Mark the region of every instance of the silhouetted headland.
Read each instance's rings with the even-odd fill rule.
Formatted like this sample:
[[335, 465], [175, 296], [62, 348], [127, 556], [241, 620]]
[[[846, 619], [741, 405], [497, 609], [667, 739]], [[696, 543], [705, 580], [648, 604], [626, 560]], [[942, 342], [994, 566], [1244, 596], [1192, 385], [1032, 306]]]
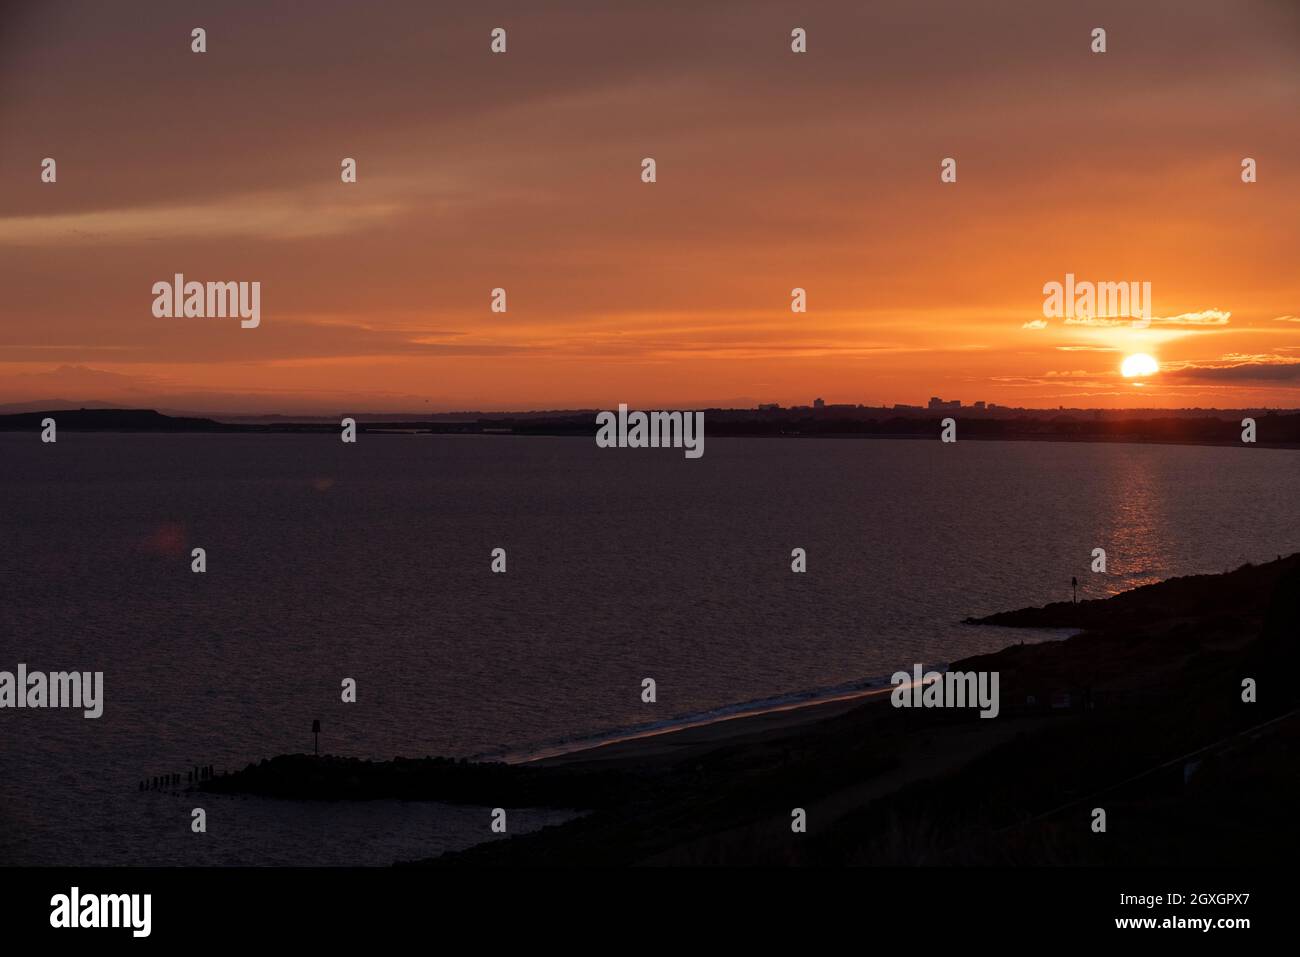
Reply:
[[0, 431], [41, 431], [43, 419], [53, 418], [61, 431], [157, 432], [211, 432], [230, 431], [229, 427], [209, 418], [168, 416], [153, 410], [127, 409], [66, 409], [57, 411], [19, 413], [0, 416]]

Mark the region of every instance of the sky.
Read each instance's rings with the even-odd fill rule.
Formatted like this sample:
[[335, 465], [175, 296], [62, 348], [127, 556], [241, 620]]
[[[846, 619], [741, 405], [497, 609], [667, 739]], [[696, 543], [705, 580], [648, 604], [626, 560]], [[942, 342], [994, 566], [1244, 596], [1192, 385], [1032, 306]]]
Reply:
[[[1289, 0], [882, 2], [333, 2], [141, 0], [125, 4], [0, 2], [0, 405], [61, 399], [203, 412], [290, 413], [783, 405], [811, 403], [922, 404], [931, 396], [1030, 407], [1300, 407], [1300, 3]], [[1077, 280], [1151, 283], [1151, 325], [1043, 317], [1044, 284]], [[152, 286], [179, 273], [188, 280], [260, 282], [261, 320], [155, 317]], [[1155, 356], [1161, 371], [1142, 380], [1122, 377], [1119, 364], [1137, 351]], [[506, 28], [507, 52], [490, 52], [492, 28]], [[357, 160], [357, 182], [340, 182], [342, 158]], [[191, 52], [192, 28], [206, 29], [207, 53]], [[807, 30], [807, 53], [790, 51], [793, 28]], [[807, 313], [790, 311], [794, 287], [807, 290]], [[1241, 182], [1243, 157], [1257, 161], [1257, 182]], [[41, 182], [43, 158], [57, 160], [57, 182]], [[940, 181], [944, 158], [956, 159], [957, 182]], [[656, 159], [656, 183], [641, 181], [644, 157]], [[496, 287], [507, 290], [507, 312], [489, 308]], [[1106, 29], [1106, 53], [1091, 52], [1095, 27]]]

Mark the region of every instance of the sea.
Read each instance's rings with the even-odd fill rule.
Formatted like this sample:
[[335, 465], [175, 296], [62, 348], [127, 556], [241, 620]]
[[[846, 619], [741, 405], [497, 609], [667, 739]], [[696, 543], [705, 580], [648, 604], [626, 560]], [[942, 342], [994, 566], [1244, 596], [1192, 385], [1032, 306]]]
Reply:
[[[227, 772], [278, 754], [313, 751], [318, 720], [320, 752], [377, 759], [426, 756], [528, 758], [620, 736], [877, 687], [894, 672], [1060, 635], [964, 625], [963, 618], [1054, 601], [1097, 598], [1172, 576], [1223, 571], [1300, 550], [1300, 450], [1148, 444], [709, 437], [699, 460], [672, 449], [599, 449], [590, 438], [362, 433], [355, 445], [326, 434], [120, 434], [64, 432], [50, 445], [33, 433], [0, 433], [0, 670], [104, 672], [104, 715], [86, 720], [80, 710], [0, 709], [0, 865], [380, 865], [432, 856], [492, 839], [490, 809], [429, 802], [307, 802], [139, 789], [140, 781], [206, 764]], [[581, 810], [508, 808], [510, 834], [567, 820]], [[193, 808], [205, 808], [206, 832], [191, 830]], [[206, 572], [193, 572], [193, 549], [204, 549]], [[791, 571], [795, 548], [806, 555], [806, 572]], [[356, 702], [342, 701], [345, 678], [355, 681]], [[505, 572], [493, 572], [493, 550], [504, 549]], [[655, 701], [642, 700], [645, 679], [654, 679]], [[1105, 573], [1091, 570], [1104, 548]]]

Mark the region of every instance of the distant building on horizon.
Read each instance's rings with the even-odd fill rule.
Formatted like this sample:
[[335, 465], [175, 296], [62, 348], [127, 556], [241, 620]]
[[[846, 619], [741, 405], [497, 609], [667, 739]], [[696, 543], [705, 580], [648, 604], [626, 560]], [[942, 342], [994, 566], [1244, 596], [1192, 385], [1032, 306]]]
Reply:
[[823, 409], [825, 406], [825, 401], [819, 397], [814, 399], [813, 408], [816, 409]]
[[945, 401], [941, 397], [933, 396], [929, 399], [928, 408], [931, 410], [953, 410], [961, 408], [961, 400], [955, 400]]
[[782, 408], [779, 403], [760, 403], [757, 407], [759, 411], [778, 411]]

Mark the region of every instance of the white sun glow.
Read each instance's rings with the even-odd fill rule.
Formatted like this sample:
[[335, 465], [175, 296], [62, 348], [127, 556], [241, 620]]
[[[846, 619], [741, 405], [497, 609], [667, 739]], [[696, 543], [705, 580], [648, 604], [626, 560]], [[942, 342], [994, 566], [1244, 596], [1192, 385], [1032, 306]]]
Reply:
[[1138, 378], [1153, 375], [1159, 371], [1159, 364], [1151, 355], [1144, 353], [1136, 353], [1126, 357], [1121, 364], [1121, 374], [1127, 378]]

